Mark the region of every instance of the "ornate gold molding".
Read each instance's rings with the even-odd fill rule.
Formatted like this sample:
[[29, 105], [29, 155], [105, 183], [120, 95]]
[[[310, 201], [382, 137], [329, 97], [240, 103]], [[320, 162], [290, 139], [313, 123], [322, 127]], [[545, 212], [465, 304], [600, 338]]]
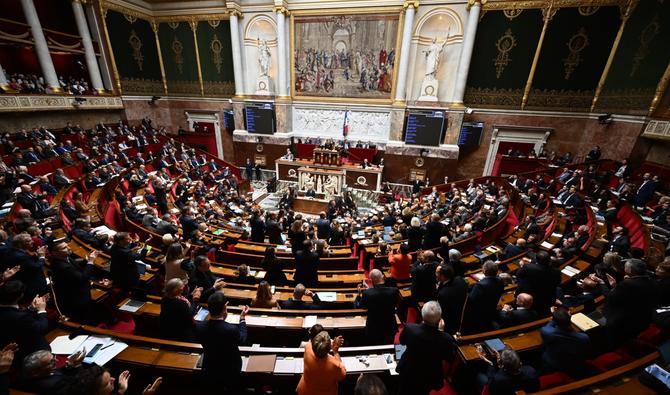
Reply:
[[105, 10], [112, 10], [123, 14], [123, 15], [141, 19], [151, 22], [153, 17], [149, 14], [117, 4], [108, 0], [100, 0], [100, 6]]
[[468, 10], [473, 6], [478, 3], [480, 7], [483, 7], [489, 1], [485, 0], [468, 0], [468, 3], [466, 7]]
[[161, 78], [163, 86], [163, 91], [165, 95], [169, 95], [168, 94], [167, 80], [165, 70], [159, 38], [158, 33], [159, 26], [155, 21], [151, 21], [151, 26], [153, 31], [156, 44], [159, 63], [161, 74]]
[[669, 63], [655, 90], [654, 96], [652, 100], [649, 108], [648, 115], [651, 116], [656, 109], [664, 94], [667, 88], [670, 83], [670, 63]]
[[[509, 0], [489, 0], [487, 1], [482, 1], [482, 5], [483, 9], [488, 10], [526, 9], [542, 9], [547, 7], [548, 1], [546, 0], [527, 0], [523, 1]], [[552, 3], [554, 8], [579, 8], [590, 7], [592, 10], [594, 7], [609, 6], [625, 6], [628, 0], [590, 0], [586, 1], [582, 0], [553, 0]], [[469, 0], [469, 2], [474, 2], [474, 0]]]
[[580, 56], [582, 52], [589, 44], [589, 39], [586, 31], [582, 26], [579, 31], [572, 36], [566, 44], [570, 51], [569, 55], [563, 60], [564, 66], [565, 80], [569, 80], [571, 78], [572, 74], [582, 60]]
[[200, 90], [201, 96], [204, 96], [204, 86], [203, 81], [201, 64], [197, 34], [198, 21], [194, 19], [189, 22], [193, 35], [195, 49], [196, 63], [197, 63], [198, 79]]
[[598, 102], [599, 97], [601, 93], [607, 78], [616, 53], [622, 37], [625, 27], [630, 16], [637, 5], [638, 0], [629, 0], [626, 6], [621, 8], [621, 22], [617, 34], [613, 43], [606, 63], [596, 88], [590, 109], [591, 112], [593, 112]]
[[0, 112], [24, 112], [43, 111], [66, 110], [97, 110], [104, 109], [108, 110], [117, 109], [123, 109], [123, 104], [121, 98], [116, 96], [78, 96], [87, 100], [80, 102], [76, 102], [73, 96], [24, 95], [4, 95], [0, 97]]
[[116, 88], [118, 95], [122, 94], [122, 87], [120, 77], [117, 66], [115, 60], [114, 53], [111, 42], [107, 26], [106, 19], [106, 10], [107, 9], [103, 8], [102, 1], [97, 4], [99, 5], [98, 10], [100, 13], [100, 19], [101, 19], [106, 42], [107, 50], [109, 54], [112, 70], [115, 81]]
[[494, 59], [494, 63], [496, 70], [496, 77], [498, 80], [501, 76], [504, 70], [511, 60], [509, 56], [509, 52], [517, 45], [515, 37], [512, 33], [511, 29], [508, 28], [506, 32], [498, 39], [496, 43], [496, 47], [498, 51], [498, 56]]
[[539, 59], [549, 22], [550, 22], [556, 12], [556, 8], [554, 8], [554, 0], [549, 0], [549, 4], [544, 8], [542, 9], [543, 19], [543, 27], [540, 35], [527, 81], [525, 86], [521, 104], [521, 110], [524, 110], [528, 100], [528, 96], [530, 92]]

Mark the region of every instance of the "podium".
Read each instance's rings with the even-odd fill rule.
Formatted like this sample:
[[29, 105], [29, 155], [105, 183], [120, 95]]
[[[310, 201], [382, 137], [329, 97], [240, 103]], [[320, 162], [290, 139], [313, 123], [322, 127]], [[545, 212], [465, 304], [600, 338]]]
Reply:
[[337, 166], [341, 164], [340, 152], [336, 150], [325, 149], [321, 148], [315, 148], [313, 152], [313, 163], [316, 164], [328, 165], [333, 166]]

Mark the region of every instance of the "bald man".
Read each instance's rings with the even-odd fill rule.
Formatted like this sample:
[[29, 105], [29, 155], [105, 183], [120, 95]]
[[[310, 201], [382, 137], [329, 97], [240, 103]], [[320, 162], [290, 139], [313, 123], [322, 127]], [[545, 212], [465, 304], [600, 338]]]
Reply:
[[519, 293], [516, 298], [516, 308], [512, 307], [511, 305], [505, 304], [499, 314], [499, 317], [497, 321], [501, 328], [515, 326], [524, 324], [536, 320], [538, 316], [537, 312], [532, 309], [533, 303], [533, 297], [527, 293]]
[[396, 308], [400, 301], [401, 296], [397, 288], [393, 287], [388, 287], [384, 285], [385, 280], [381, 271], [377, 269], [373, 269], [369, 276], [372, 287], [368, 286], [367, 283], [359, 284], [358, 289], [358, 295], [355, 301], [356, 308], [364, 308], [368, 310], [365, 333], [366, 333], [367, 343], [373, 345], [388, 344], [392, 344], [397, 331], [396, 312]]

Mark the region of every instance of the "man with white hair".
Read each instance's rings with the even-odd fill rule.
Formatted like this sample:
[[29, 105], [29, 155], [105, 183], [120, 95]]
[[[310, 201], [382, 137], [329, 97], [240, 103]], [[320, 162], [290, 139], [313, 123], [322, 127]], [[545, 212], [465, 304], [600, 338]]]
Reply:
[[[396, 314], [396, 308], [400, 302], [401, 296], [397, 288], [393, 287], [388, 287], [384, 285], [385, 280], [381, 271], [377, 269], [372, 269], [369, 276], [373, 287], [368, 287], [367, 283], [358, 285], [358, 295], [355, 301], [356, 308], [364, 308], [368, 309], [368, 314], [366, 322], [366, 336], [368, 344], [392, 344], [397, 331]], [[363, 290], [364, 286], [368, 289]]]
[[443, 384], [443, 374], [442, 361], [453, 359], [455, 344], [453, 337], [449, 334], [444, 332], [444, 321], [442, 321], [442, 313], [439, 303], [435, 301], [428, 301], [423, 306], [421, 311], [423, 320], [421, 324], [407, 324], [400, 336], [400, 344], [405, 345], [406, 349], [397, 365], [396, 369], [400, 376], [399, 394], [428, 394], [433, 390], [441, 388]]

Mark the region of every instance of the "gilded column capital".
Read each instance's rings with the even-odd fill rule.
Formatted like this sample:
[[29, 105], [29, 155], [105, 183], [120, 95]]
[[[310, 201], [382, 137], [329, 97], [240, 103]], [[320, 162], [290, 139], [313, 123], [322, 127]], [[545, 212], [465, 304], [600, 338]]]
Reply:
[[475, 5], [479, 5], [480, 7], [486, 4], [487, 2], [487, 0], [468, 0], [468, 3], [466, 8], [469, 10], [471, 7]]
[[158, 29], [159, 29], [158, 23], [154, 20], [152, 19], [150, 22], [151, 27], [153, 32], [156, 34], [158, 33]]
[[191, 18], [191, 19], [192, 20], [188, 21], [189, 25], [190, 26], [192, 31], [195, 32], [197, 30], [198, 22], [195, 18]]
[[228, 14], [231, 16], [235, 16], [235, 17], [239, 18], [243, 16], [241, 9], [237, 8], [229, 8], [228, 10]]
[[406, 0], [403, 5], [403, 10], [406, 10], [411, 7], [415, 9], [415, 10], [418, 9], [419, 5], [419, 1], [417, 0]]
[[287, 16], [290, 15], [290, 11], [284, 6], [274, 6], [272, 9], [273, 13], [281, 13]]

